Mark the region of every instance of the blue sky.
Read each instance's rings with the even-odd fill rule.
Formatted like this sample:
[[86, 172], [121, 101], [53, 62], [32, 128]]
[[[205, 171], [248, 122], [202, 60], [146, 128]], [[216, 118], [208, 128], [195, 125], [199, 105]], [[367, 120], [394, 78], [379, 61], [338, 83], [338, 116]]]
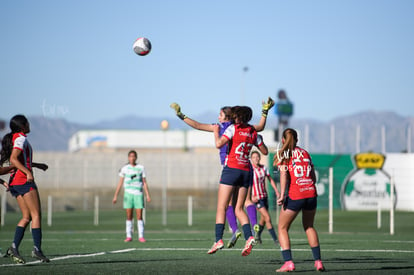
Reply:
[[[0, 78], [1, 104], [0, 117], [7, 120], [16, 113], [66, 119], [71, 122], [90, 123], [118, 118], [127, 115], [175, 118], [169, 105], [173, 101], [180, 103], [185, 114], [194, 116], [210, 111], [217, 111], [221, 106], [241, 104], [252, 106], [255, 112], [260, 112], [261, 101], [269, 96], [275, 98], [278, 90], [284, 88], [295, 107], [294, 117], [328, 121], [336, 117], [369, 110], [378, 111], [393, 111], [404, 116], [414, 116], [414, 1], [390, 0], [319, 0], [219, 1], [213, 0], [205, 1], [161, 0], [147, 1], [129, 0], [111, 1], [5, 0], [0, 2]], [[132, 49], [133, 40], [142, 36], [149, 38], [153, 47], [152, 52], [146, 57], [136, 56]], [[242, 72], [244, 67], [250, 68], [247, 72]]]

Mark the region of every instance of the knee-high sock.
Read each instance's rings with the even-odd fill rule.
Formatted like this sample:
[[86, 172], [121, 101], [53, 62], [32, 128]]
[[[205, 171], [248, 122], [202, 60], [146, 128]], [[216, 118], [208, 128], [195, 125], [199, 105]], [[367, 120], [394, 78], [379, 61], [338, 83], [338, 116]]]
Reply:
[[42, 232], [41, 228], [32, 228], [32, 235], [34, 244], [34, 248], [38, 251], [41, 251]]
[[216, 242], [217, 242], [222, 239], [224, 231], [224, 224], [215, 224], [215, 230]]
[[144, 224], [143, 220], [138, 220], [137, 222], [138, 236], [139, 238], [143, 238], [144, 236]]
[[259, 227], [258, 236], [261, 237], [261, 235], [264, 229], [264, 226], [259, 224]]
[[23, 239], [25, 231], [25, 227], [17, 226], [15, 232], [13, 244], [12, 244], [14, 248], [18, 248], [20, 244], [22, 239]]
[[318, 260], [320, 260], [321, 259], [320, 246], [318, 246], [310, 248], [312, 249], [312, 253], [315, 261]]
[[286, 249], [288, 250], [283, 250], [281, 251], [282, 255], [283, 258], [285, 262], [287, 261], [291, 261], [292, 259], [291, 249]]
[[247, 240], [252, 236], [251, 227], [249, 223], [242, 225], [242, 229], [244, 234], [245, 240]]
[[133, 221], [131, 220], [126, 220], [126, 237], [128, 238], [132, 238], [133, 225]]
[[226, 211], [226, 217], [230, 227], [232, 231], [232, 233], [235, 233], [238, 228], [237, 223], [237, 222], [233, 206], [228, 206], [227, 210]]
[[251, 225], [253, 226], [257, 224], [257, 217], [256, 208], [255, 204], [251, 204], [246, 207], [247, 212], [250, 222]]
[[268, 229], [269, 232], [274, 242], [276, 242], [278, 240], [277, 237], [277, 236], [273, 227], [270, 229]]

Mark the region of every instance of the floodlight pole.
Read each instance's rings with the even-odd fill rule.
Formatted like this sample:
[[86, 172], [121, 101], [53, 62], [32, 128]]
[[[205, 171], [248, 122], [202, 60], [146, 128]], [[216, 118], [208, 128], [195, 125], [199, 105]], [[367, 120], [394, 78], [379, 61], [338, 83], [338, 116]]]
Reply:
[[394, 230], [394, 190], [395, 186], [394, 177], [394, 171], [393, 169], [390, 181], [390, 218], [390, 235], [394, 235], [395, 231]]
[[329, 200], [329, 219], [328, 223], [329, 227], [329, 234], [332, 234], [333, 232], [333, 167], [329, 167], [329, 196], [328, 194]]
[[243, 105], [245, 104], [245, 83], [246, 73], [247, 73], [249, 69], [246, 65], [245, 68], [244, 66], [242, 70], [241, 87], [241, 100], [240, 104]]
[[163, 132], [163, 155], [162, 153], [163, 159], [163, 163], [164, 163], [163, 167], [164, 171], [163, 175], [162, 194], [162, 225], [166, 226], [167, 224], [167, 175], [168, 171], [167, 166], [166, 149], [167, 145], [167, 131], [169, 127], [169, 124], [167, 120], [163, 120], [161, 123], [161, 128]]

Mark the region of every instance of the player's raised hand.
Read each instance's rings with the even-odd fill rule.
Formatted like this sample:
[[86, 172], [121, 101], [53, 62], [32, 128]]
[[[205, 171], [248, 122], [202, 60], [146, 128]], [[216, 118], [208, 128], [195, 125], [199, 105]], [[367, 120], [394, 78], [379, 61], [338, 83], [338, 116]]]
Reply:
[[269, 99], [265, 102], [262, 102], [262, 116], [266, 117], [268, 113], [269, 110], [273, 107], [275, 103], [273, 99], [270, 97], [267, 98]]
[[174, 102], [170, 104], [170, 107], [175, 110], [176, 114], [179, 115], [177, 114], [181, 112], [181, 108], [180, 105]]
[[184, 120], [187, 117], [181, 112], [181, 108], [180, 105], [174, 102], [170, 104], [170, 107], [174, 110], [176, 114], [180, 119]]

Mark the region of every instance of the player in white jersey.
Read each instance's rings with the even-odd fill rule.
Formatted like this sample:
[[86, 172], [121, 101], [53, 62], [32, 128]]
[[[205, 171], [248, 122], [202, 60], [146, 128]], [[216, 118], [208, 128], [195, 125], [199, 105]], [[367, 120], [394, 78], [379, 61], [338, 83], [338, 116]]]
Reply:
[[114, 205], [117, 201], [118, 194], [123, 186], [124, 188], [124, 197], [123, 208], [126, 209], [126, 237], [125, 242], [129, 242], [132, 241], [132, 234], [134, 225], [133, 222], [133, 209], [136, 209], [138, 236], [139, 242], [145, 242], [144, 233], [144, 224], [142, 216], [144, 205], [144, 196], [143, 192], [144, 190], [147, 202], [151, 202], [144, 166], [137, 163], [137, 155], [136, 151], [132, 150], [128, 153], [128, 164], [122, 167], [119, 174], [120, 178], [114, 195], [113, 201]]

